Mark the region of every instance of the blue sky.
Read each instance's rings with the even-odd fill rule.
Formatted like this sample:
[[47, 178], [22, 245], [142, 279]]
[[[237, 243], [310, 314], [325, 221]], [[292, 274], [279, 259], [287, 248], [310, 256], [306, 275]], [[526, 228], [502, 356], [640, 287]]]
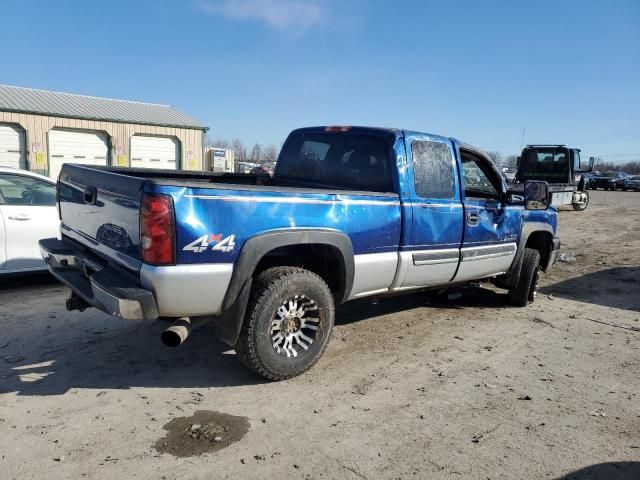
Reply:
[[640, 4], [639, 0], [513, 2], [509, 1], [253, 0], [136, 1], [54, 1], [0, 0], [0, 41], [0, 83], [91, 95], [170, 104], [211, 126], [211, 137], [239, 137], [247, 143], [279, 144], [293, 127], [322, 124], [358, 124], [401, 127], [458, 137], [486, 149], [517, 153], [525, 127], [525, 142], [566, 143], [613, 161], [640, 160]]

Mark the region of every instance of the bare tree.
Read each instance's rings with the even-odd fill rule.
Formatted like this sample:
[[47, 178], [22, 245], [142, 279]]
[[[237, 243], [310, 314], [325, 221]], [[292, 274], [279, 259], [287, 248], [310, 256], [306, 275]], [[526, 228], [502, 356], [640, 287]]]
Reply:
[[231, 141], [231, 147], [235, 152], [235, 158], [236, 162], [243, 162], [247, 161], [247, 151], [243, 143], [239, 138], [236, 138]]
[[491, 159], [495, 165], [500, 165], [502, 158], [502, 154], [498, 151], [488, 151], [487, 154]]
[[624, 163], [615, 163], [610, 161], [606, 161], [600, 157], [596, 157], [594, 164], [594, 170], [600, 172], [623, 171], [630, 174], [636, 174], [640, 173], [640, 160], [631, 161]]
[[519, 158], [515, 155], [507, 155], [503, 160], [501, 165], [504, 167], [513, 168], [517, 168], [517, 158]]
[[278, 153], [277, 149], [275, 145], [271, 144], [272, 145], [268, 145], [264, 151], [263, 155], [263, 159], [264, 163], [274, 163], [277, 159]]
[[231, 148], [231, 144], [228, 140], [220, 138], [217, 138], [212, 141], [210, 146], [227, 149]]
[[258, 163], [258, 164], [262, 163], [262, 147], [259, 143], [255, 143], [252, 148], [251, 155], [251, 161], [254, 163]]

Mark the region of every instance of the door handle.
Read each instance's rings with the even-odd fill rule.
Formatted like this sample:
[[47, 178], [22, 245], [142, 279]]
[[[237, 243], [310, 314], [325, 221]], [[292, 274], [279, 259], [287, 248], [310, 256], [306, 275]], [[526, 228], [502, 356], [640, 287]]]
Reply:
[[471, 226], [477, 226], [479, 223], [479, 215], [477, 211], [473, 210], [468, 212], [467, 213], [467, 224]]
[[8, 218], [12, 220], [24, 221], [32, 219], [30, 218], [32, 217], [26, 214], [17, 214], [15, 215], [9, 215]]

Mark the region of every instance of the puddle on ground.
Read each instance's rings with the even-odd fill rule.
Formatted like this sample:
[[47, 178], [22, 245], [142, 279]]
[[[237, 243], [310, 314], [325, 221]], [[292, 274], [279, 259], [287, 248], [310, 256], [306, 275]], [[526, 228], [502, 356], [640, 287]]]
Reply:
[[162, 427], [169, 432], [154, 444], [154, 448], [160, 452], [171, 454], [178, 457], [185, 457], [194, 456], [221, 450], [238, 441], [248, 432], [250, 424], [247, 417], [235, 416], [218, 412], [201, 410], [196, 412], [192, 416], [175, 418]]

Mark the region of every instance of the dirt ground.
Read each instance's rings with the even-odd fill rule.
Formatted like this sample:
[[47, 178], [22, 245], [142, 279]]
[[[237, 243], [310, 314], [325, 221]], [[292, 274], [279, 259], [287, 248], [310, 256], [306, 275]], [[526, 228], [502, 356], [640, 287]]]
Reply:
[[[457, 301], [426, 293], [348, 304], [338, 310], [337, 324], [329, 348], [317, 366], [301, 377], [281, 383], [266, 383], [244, 369], [229, 350], [206, 329], [196, 331], [184, 346], [172, 351], [159, 342], [162, 325], [121, 321], [92, 310], [68, 313], [63, 306], [68, 291], [47, 276], [2, 282], [0, 292], [0, 477], [8, 479], [45, 478], [147, 478], [168, 479], [221, 478], [492, 478], [640, 478], [640, 193], [595, 192], [587, 212], [560, 211], [562, 250], [576, 253], [575, 263], [558, 263], [544, 279], [536, 303], [524, 309], [507, 308], [502, 293], [488, 288], [465, 292]], [[211, 453], [180, 457], [155, 449], [177, 424], [183, 435], [222, 443]], [[190, 424], [192, 418], [238, 418], [237, 426]], [[231, 440], [223, 438], [229, 429], [238, 434]]]

